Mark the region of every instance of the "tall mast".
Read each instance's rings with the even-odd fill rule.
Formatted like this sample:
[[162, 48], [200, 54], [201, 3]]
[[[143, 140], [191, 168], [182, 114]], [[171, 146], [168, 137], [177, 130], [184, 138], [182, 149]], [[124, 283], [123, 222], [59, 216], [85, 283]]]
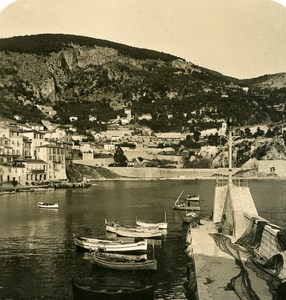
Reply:
[[232, 125], [231, 127], [232, 120], [230, 116], [228, 124], [229, 126], [229, 135], [228, 140], [229, 148], [229, 152], [228, 156], [229, 160], [229, 167], [228, 180], [228, 184], [231, 185], [232, 183]]

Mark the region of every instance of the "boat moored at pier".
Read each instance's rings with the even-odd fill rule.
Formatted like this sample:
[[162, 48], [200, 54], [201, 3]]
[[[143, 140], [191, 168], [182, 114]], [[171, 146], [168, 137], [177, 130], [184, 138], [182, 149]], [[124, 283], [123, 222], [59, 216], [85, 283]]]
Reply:
[[76, 236], [74, 233], [74, 242], [77, 247], [83, 250], [95, 250], [107, 252], [130, 252], [147, 251], [147, 242], [146, 240], [135, 242], [131, 242], [115, 241], [98, 239]]
[[151, 222], [147, 222], [139, 220], [136, 217], [136, 226], [144, 228], [157, 228], [161, 230], [166, 230], [168, 225], [166, 221], [166, 212], [165, 214], [165, 218], [164, 222], [155, 223]]
[[188, 194], [187, 197], [183, 198], [181, 197], [184, 191], [184, 189], [180, 194], [176, 200], [173, 204], [173, 209], [177, 210], [192, 211], [197, 211], [201, 210], [200, 205], [200, 195], [194, 195]]
[[92, 278], [84, 278], [82, 279], [72, 279], [73, 299], [77, 299], [79, 300], [83, 299], [114, 300], [132, 300], [136, 299], [153, 300], [154, 298], [154, 287], [151, 285], [126, 284], [128, 283], [120, 284], [114, 284], [98, 282], [99, 281]]
[[136, 258], [135, 256], [134, 260], [126, 259], [124, 257], [120, 258], [115, 257], [111, 257], [103, 253], [96, 251], [91, 253], [91, 263], [98, 265], [98, 266], [110, 269], [119, 270], [153, 270], [153, 271], [157, 270], [157, 260], [151, 259], [144, 259]]
[[162, 230], [166, 230], [167, 228], [167, 224], [166, 222], [156, 223], [145, 222], [138, 220], [136, 220], [136, 224], [138, 227], [147, 228], [157, 228], [161, 230], [162, 228]]
[[113, 222], [108, 222], [105, 220], [106, 231], [110, 232], [115, 233], [120, 236], [126, 237], [139, 238], [152, 238], [161, 237], [162, 235], [162, 231], [157, 228], [149, 228], [131, 227], [123, 226]]
[[187, 224], [190, 224], [198, 226], [200, 221], [200, 217], [195, 212], [191, 211], [186, 211], [185, 215], [183, 217], [183, 222]]

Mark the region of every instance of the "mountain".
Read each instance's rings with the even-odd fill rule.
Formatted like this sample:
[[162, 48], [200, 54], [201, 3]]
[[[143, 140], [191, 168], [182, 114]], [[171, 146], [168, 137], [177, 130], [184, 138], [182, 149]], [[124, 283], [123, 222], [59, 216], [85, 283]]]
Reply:
[[[67, 124], [70, 116], [78, 116], [83, 129], [87, 127], [88, 115], [96, 116], [98, 121], [105, 122], [119, 115], [124, 115], [123, 109], [127, 107], [131, 109], [136, 121], [157, 131], [191, 130], [196, 128], [203, 129], [218, 126], [218, 120], [231, 116], [237, 125], [249, 125], [264, 122], [277, 122], [283, 120], [286, 85], [285, 73], [281, 74], [266, 75], [255, 79], [239, 80], [196, 65], [181, 58], [169, 54], [146, 49], [142, 49], [108, 41], [80, 36], [57, 34], [42, 34], [0, 39], [0, 100], [0, 114], [4, 117], [13, 117], [16, 113], [24, 120], [37, 121], [47, 117], [40, 112], [35, 105], [45, 105], [53, 107], [57, 113], [53, 120]], [[136, 120], [145, 114], [150, 114], [152, 119]]]
[[280, 89], [285, 89], [286, 85], [286, 73], [279, 73], [275, 74], [270, 74], [242, 81], [243, 82], [247, 85], [251, 85], [254, 89], [261, 89], [259, 90], [268, 89], [273, 89], [271, 90]]

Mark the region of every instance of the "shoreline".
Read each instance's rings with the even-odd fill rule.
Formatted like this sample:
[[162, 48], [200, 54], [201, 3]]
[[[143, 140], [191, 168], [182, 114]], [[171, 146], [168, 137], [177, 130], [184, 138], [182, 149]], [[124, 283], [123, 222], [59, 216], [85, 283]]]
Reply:
[[[168, 178], [161, 178], [153, 177], [155, 178], [147, 177], [130, 177], [108, 178], [89, 178], [90, 183], [102, 182], [107, 181], [171, 181], [169, 180], [176, 181], [190, 181], [209, 180], [226, 179], [227, 181], [227, 177], [221, 177], [223, 176], [215, 177], [216, 176], [209, 177], [205, 176], [207, 177], [202, 177], [192, 178], [194, 177], [186, 178], [176, 178], [172, 177]], [[23, 189], [27, 190], [27, 193], [31, 189], [35, 189], [45, 187], [47, 186], [25, 186], [19, 185], [15, 187], [14, 187], [6, 185], [4, 186], [0, 186], [0, 193], [3, 192], [14, 191], [18, 193], [17, 189]], [[234, 181], [235, 180], [240, 180], [238, 179], [251, 181], [268, 180], [282, 181], [286, 180], [286, 177], [258, 177], [237, 177], [233, 176]], [[72, 186], [71, 182], [69, 186], [62, 187], [58, 187], [55, 189], [81, 188], [86, 188], [88, 187], [78, 186]]]
[[[155, 181], [159, 180], [160, 181], [173, 180], [180, 181], [184, 181], [189, 180], [187, 181], [206, 180], [228, 179], [226, 178], [228, 177], [211, 177], [185, 178], [173, 178], [175, 177], [167, 178], [159, 178], [153, 177], [155, 178], [135, 177], [121, 177], [119, 178], [89, 178], [89, 180], [93, 182], [98, 181]], [[286, 177], [278, 177], [280, 178], [274, 177], [233, 177], [233, 179], [237, 179], [252, 180], [282, 180], [280, 181], [286, 180]]]

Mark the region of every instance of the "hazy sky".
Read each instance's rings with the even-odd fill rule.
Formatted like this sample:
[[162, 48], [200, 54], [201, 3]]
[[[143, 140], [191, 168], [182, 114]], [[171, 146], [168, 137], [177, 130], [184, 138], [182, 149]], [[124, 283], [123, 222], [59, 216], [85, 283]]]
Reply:
[[67, 33], [95, 37], [138, 47], [156, 50], [176, 55], [201, 66], [215, 70], [224, 74], [240, 78], [249, 78], [271, 73], [286, 72], [286, 1], [278, 0], [136, 0], [0, 0], [0, 37], [9, 37], [17, 35], [26, 35], [42, 33]]

